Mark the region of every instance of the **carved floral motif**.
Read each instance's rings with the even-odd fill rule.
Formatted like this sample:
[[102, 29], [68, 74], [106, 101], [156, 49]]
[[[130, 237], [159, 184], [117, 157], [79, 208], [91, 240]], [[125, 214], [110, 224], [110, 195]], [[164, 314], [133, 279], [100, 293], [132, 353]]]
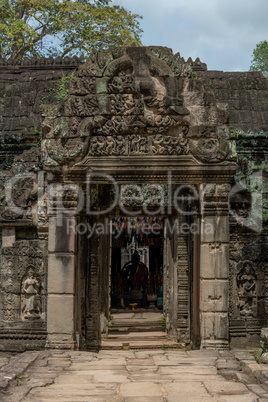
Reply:
[[15, 302], [14, 295], [10, 293], [6, 293], [4, 296], [4, 321], [13, 321], [15, 318], [15, 311], [14, 313], [15, 307]]

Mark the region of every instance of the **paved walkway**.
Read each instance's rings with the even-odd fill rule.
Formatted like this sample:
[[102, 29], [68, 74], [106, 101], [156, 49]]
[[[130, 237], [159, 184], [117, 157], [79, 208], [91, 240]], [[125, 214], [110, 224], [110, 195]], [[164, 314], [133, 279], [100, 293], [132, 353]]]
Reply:
[[[27, 352], [6, 362], [0, 370], [0, 386], [4, 377], [9, 377], [10, 385], [6, 387], [2, 384], [2, 390], [0, 394], [0, 400], [4, 402], [21, 401], [96, 401], [155, 402], [222, 401], [239, 402], [268, 401], [268, 393], [264, 390], [267, 386], [266, 366], [257, 364], [249, 352], [239, 351], [235, 352], [197, 351], [117, 351], [102, 351], [98, 353], [84, 352], [51, 351], [41, 352]], [[24, 372], [19, 375], [19, 365]], [[258, 371], [259, 377], [254, 376]], [[24, 363], [25, 358], [29, 363]], [[260, 379], [264, 382], [261, 386]]]

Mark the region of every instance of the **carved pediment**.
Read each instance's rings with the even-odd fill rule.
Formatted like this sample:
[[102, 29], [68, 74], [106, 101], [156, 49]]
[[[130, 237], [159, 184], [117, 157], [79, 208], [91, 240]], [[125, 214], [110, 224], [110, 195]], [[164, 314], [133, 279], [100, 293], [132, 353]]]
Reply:
[[201, 134], [191, 130], [191, 118], [189, 108], [185, 106], [183, 94], [183, 80], [187, 74], [188, 65], [179, 55], [175, 55], [167, 48], [147, 47], [129, 47], [127, 48], [112, 48], [105, 51], [94, 52], [84, 65], [80, 67], [70, 85], [69, 94], [55, 110], [55, 106], [47, 114], [43, 124], [44, 138], [42, 146], [44, 164], [47, 169], [60, 171], [63, 166], [70, 168], [78, 164], [80, 166], [90, 157], [150, 155], [186, 155], [190, 152], [199, 162], [218, 162], [226, 159], [229, 153], [229, 148], [224, 138], [220, 137], [214, 128], [214, 134]]

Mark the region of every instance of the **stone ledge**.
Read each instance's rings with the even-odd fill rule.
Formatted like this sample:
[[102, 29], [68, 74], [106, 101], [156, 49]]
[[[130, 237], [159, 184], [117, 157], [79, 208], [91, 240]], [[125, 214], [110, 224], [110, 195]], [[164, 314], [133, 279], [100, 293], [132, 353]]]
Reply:
[[[242, 367], [242, 373], [245, 374], [245, 377], [249, 377], [256, 379], [256, 385], [259, 389], [258, 394], [263, 397], [263, 393], [267, 398], [268, 394], [266, 390], [268, 386], [268, 366], [265, 364], [257, 363], [255, 359], [249, 351], [234, 351], [233, 353], [240, 366]], [[241, 380], [239, 377], [238, 379], [240, 382]], [[248, 382], [246, 385], [249, 386]]]
[[36, 352], [25, 352], [17, 356], [7, 365], [3, 367], [0, 371], [0, 391], [5, 390], [8, 386], [10, 382], [20, 375], [36, 360], [40, 353]]

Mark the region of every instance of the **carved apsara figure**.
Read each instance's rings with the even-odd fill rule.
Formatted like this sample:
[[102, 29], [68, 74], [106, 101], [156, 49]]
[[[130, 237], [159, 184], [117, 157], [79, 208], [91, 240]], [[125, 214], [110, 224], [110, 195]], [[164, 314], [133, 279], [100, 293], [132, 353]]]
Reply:
[[242, 268], [238, 274], [237, 280], [238, 290], [238, 298], [239, 296], [238, 306], [240, 310], [240, 314], [243, 316], [253, 316], [254, 313], [253, 310], [255, 296], [256, 281], [256, 277], [255, 272], [251, 263], [249, 262], [245, 262]]
[[34, 270], [31, 266], [28, 270], [26, 279], [22, 283], [22, 287], [21, 291], [22, 295], [22, 313], [25, 318], [30, 317], [40, 317], [40, 297], [39, 295], [40, 285], [38, 281], [35, 276]]
[[252, 296], [255, 288], [255, 281], [256, 279], [254, 271], [252, 266], [251, 263], [247, 262], [245, 263], [244, 263], [243, 267], [238, 276], [238, 281], [239, 289], [238, 293], [242, 296], [243, 295]]

